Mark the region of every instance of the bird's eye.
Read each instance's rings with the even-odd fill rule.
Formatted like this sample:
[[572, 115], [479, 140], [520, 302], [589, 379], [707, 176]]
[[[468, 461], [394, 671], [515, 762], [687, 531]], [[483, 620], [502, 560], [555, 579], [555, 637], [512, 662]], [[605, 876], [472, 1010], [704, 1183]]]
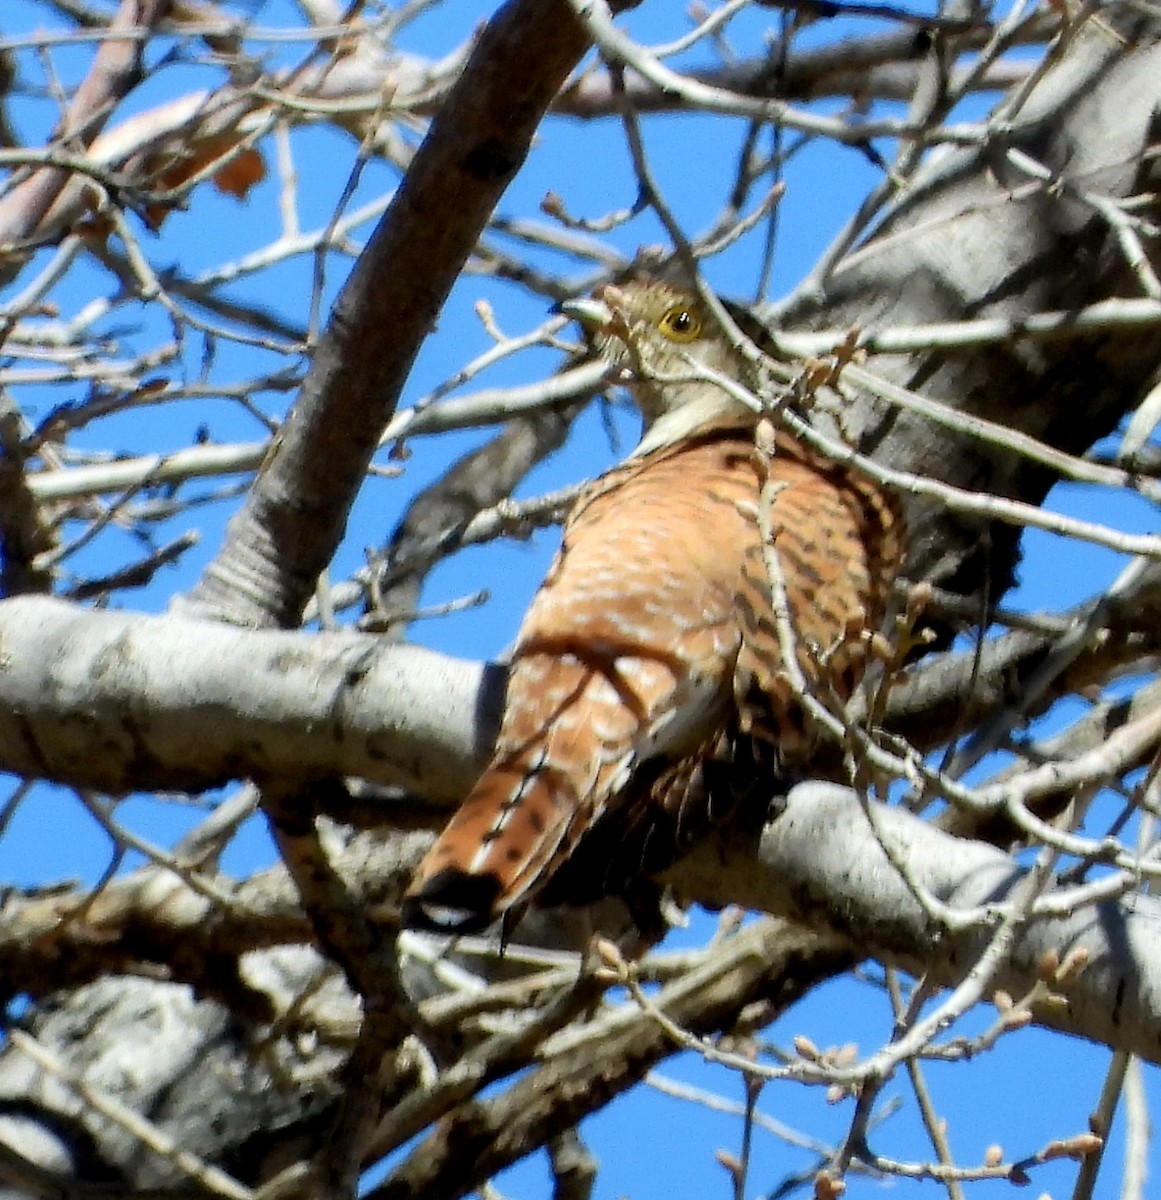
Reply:
[[688, 343], [696, 339], [702, 331], [702, 321], [691, 309], [683, 305], [677, 305], [666, 311], [658, 323], [659, 331], [669, 340], [679, 343]]

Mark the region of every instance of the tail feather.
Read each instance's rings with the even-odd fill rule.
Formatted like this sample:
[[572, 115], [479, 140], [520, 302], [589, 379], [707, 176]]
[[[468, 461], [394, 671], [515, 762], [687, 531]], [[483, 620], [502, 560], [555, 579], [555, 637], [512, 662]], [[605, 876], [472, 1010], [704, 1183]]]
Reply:
[[483, 929], [520, 902], [568, 851], [570, 828], [578, 815], [578, 801], [568, 776], [535, 758], [530, 762], [496, 764], [487, 770], [422, 862], [404, 900], [403, 918], [405, 925], [448, 933], [467, 933]]
[[474, 875], [452, 868], [445, 868], [422, 881], [418, 892], [410, 892], [403, 900], [402, 919], [405, 927], [433, 932], [467, 934], [481, 931], [495, 920], [496, 905], [501, 893], [500, 881], [493, 875]]

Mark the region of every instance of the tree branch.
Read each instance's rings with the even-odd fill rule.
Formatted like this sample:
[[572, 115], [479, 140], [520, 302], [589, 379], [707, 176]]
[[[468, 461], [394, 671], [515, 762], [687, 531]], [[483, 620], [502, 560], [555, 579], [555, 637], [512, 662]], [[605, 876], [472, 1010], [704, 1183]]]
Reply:
[[564, 0], [509, 0], [483, 31], [463, 72], [434, 121], [389, 210], [367, 244], [340, 295], [298, 399], [243, 508], [230, 522], [226, 541], [185, 604], [196, 613], [254, 626], [295, 626], [318, 577], [335, 550], [351, 506], [416, 355], [501, 194], [523, 162], [539, 120], [589, 43]]

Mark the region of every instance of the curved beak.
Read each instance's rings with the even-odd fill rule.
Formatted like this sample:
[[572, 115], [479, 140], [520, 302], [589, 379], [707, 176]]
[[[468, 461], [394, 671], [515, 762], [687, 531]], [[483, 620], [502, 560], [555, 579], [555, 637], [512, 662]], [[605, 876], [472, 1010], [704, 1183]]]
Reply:
[[561, 312], [579, 323], [586, 333], [595, 333], [607, 327], [613, 318], [613, 311], [604, 301], [591, 297], [584, 297], [564, 301], [558, 306]]

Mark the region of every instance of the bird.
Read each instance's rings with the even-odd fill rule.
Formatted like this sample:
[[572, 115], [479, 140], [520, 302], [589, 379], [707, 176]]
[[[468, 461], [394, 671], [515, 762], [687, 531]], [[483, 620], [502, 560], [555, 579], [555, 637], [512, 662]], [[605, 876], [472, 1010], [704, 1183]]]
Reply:
[[[654, 277], [633, 277], [563, 307], [582, 325], [594, 351], [620, 370], [643, 419], [642, 438], [632, 454], [584, 488], [565, 521], [560, 549], [525, 616], [512, 653], [501, 725], [490, 763], [421, 863], [403, 899], [402, 920], [409, 927], [462, 935], [514, 920], [530, 905], [585, 904], [611, 893], [631, 899], [638, 884], [685, 853], [709, 825], [727, 818], [748, 795], [769, 796], [777, 776], [808, 757], [818, 736], [788, 669], [784, 612], [789, 618], [800, 681], [833, 701], [848, 700], [866, 669], [869, 634], [880, 625], [903, 549], [904, 529], [898, 501], [868, 476], [822, 456], [779, 429], [766, 456], [754, 448], [760, 417], [748, 399], [749, 364], [692, 289]], [[771, 497], [765, 531], [761, 517], [763, 487]]]

